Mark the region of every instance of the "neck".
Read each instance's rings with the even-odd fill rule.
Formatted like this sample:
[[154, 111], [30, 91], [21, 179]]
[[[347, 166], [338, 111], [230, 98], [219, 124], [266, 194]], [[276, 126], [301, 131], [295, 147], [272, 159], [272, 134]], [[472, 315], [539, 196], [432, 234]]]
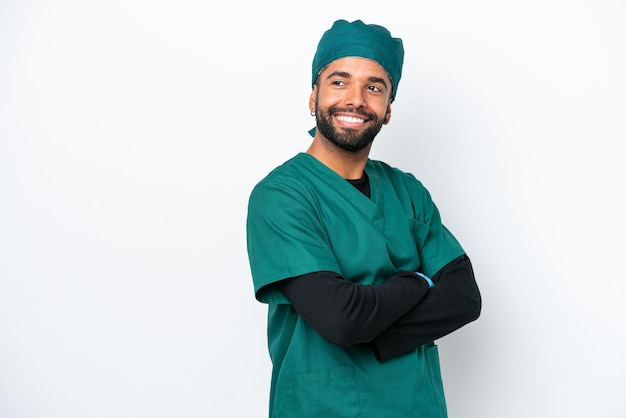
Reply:
[[357, 152], [352, 152], [344, 150], [318, 136], [317, 134], [308, 150], [306, 152], [314, 157], [339, 175], [345, 179], [358, 179], [362, 177], [365, 165], [369, 155], [371, 144], [362, 150]]

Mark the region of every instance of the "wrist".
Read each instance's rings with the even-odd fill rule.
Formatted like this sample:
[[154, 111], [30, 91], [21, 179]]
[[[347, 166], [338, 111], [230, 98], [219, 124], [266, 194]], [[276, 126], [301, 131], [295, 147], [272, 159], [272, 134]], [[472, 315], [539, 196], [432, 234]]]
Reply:
[[435, 287], [433, 286], [435, 285], [434, 283], [429, 277], [424, 274], [420, 272], [415, 272], [415, 274], [424, 279], [428, 284], [429, 288]]

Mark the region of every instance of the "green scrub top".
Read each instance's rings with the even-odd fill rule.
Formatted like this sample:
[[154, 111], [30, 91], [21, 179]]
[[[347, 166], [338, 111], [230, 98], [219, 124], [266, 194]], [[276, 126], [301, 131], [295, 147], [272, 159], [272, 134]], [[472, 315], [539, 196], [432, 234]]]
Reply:
[[354, 282], [368, 285], [379, 284], [399, 270], [420, 271], [431, 277], [441, 268], [464, 252], [457, 240], [442, 224], [439, 213], [428, 192], [415, 177], [379, 161], [368, 160], [364, 168], [370, 179], [370, 199], [348, 182], [309, 154], [300, 153], [274, 170], [257, 184], [250, 195], [247, 224], [248, 252], [256, 299], [268, 304], [268, 344], [273, 367], [270, 400], [270, 417], [359, 417], [363, 418], [406, 417], [440, 418], [447, 417], [436, 344], [426, 344], [412, 353], [383, 362], [377, 361], [371, 347], [365, 344], [341, 347], [329, 343], [297, 314], [286, 297], [274, 283], [287, 278], [318, 271], [333, 271]]

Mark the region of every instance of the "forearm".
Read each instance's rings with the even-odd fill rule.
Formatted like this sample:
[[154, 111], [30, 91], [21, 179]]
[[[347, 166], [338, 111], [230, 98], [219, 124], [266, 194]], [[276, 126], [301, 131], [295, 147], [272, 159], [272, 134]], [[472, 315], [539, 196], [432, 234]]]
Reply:
[[419, 346], [425, 343], [442, 337], [477, 319], [480, 314], [482, 301], [469, 258], [464, 255], [454, 260], [439, 271], [433, 278], [435, 285], [419, 303], [392, 325], [374, 339], [374, 348], [377, 358], [381, 361], [415, 350]]
[[429, 290], [427, 282], [412, 272], [401, 271], [377, 286], [356, 284], [333, 272], [317, 272], [285, 280], [278, 284], [289, 299], [297, 312], [328, 341], [340, 346], [347, 346], [359, 343], [370, 342], [378, 335], [419, 303]]

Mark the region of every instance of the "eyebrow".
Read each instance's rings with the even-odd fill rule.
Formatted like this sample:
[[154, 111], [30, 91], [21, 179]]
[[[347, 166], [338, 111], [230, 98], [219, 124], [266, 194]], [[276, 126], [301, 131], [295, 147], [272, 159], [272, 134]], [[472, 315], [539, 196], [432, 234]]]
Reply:
[[[327, 79], [334, 77], [351, 78], [351, 74], [349, 72], [343, 71], [334, 71], [327, 76]], [[388, 86], [384, 79], [385, 78], [371, 76], [367, 79], [373, 83], [379, 83], [385, 86], [385, 88], [388, 88]]]

